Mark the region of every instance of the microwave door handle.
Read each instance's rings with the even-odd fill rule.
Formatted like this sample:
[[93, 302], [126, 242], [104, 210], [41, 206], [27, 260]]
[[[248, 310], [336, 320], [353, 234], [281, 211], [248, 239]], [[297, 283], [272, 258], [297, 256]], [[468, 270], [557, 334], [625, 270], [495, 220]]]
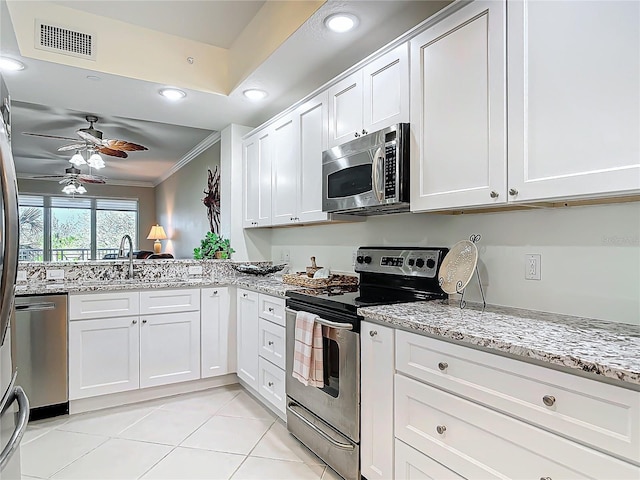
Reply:
[[384, 162], [383, 148], [379, 147], [376, 151], [374, 155], [373, 162], [373, 171], [372, 178], [373, 190], [375, 195], [378, 202], [384, 202], [384, 197], [383, 188], [381, 189], [379, 184], [381, 178], [384, 179], [384, 174], [381, 176], [379, 172], [379, 163], [381, 160]]

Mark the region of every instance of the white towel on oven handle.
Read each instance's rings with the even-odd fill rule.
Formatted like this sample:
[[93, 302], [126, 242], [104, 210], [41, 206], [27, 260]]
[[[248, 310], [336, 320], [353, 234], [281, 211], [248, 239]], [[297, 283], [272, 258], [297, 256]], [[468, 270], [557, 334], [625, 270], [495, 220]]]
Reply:
[[294, 351], [293, 367], [292, 376], [306, 386], [319, 387], [324, 387], [323, 348], [322, 325], [316, 322], [317, 315], [304, 311], [298, 311], [296, 315]]

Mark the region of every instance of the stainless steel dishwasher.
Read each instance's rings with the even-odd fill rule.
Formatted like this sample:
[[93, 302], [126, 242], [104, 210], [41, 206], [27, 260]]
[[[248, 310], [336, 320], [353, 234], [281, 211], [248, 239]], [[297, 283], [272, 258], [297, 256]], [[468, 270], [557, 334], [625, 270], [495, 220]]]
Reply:
[[17, 383], [21, 385], [27, 394], [31, 405], [30, 421], [65, 414], [69, 412], [68, 391], [68, 342], [67, 295], [38, 295], [30, 296], [16, 297], [14, 323], [12, 330], [12, 356], [17, 369]]

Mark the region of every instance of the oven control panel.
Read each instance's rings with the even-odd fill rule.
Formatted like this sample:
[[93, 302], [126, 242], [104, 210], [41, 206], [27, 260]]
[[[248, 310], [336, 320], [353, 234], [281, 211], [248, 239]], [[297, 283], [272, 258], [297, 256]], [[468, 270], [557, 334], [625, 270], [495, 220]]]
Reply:
[[418, 248], [386, 247], [360, 247], [357, 252], [355, 271], [361, 273], [378, 273], [435, 278], [439, 267], [448, 250], [444, 248], [430, 248], [426, 247]]

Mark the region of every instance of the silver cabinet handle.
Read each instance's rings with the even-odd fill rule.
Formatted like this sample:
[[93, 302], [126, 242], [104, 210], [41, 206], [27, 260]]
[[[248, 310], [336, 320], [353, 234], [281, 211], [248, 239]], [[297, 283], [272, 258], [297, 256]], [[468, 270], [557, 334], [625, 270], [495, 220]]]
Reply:
[[243, 298], [247, 298], [248, 296], [248, 294], [244, 293], [242, 294]]
[[274, 308], [273, 307], [269, 307], [268, 310], [269, 312], [273, 312], [274, 310]]
[[554, 396], [549, 395], [545, 395], [544, 397], [543, 395], [543, 402], [546, 406], [550, 407], [554, 405], [556, 400]]
[[303, 422], [304, 424], [333, 445], [337, 448], [344, 450], [354, 450], [354, 445], [345, 443], [338, 442], [323, 431], [314, 424], [308, 420], [303, 416], [294, 410], [292, 407], [297, 407], [297, 404], [293, 402], [289, 402], [287, 406], [287, 410], [299, 420]]
[[356, 138], [360, 137], [360, 134], [357, 132], [355, 132], [355, 136]]
[[137, 320], [133, 319], [135, 320], [132, 320], [132, 324], [134, 325], [138, 323]]
[[271, 387], [275, 384], [272, 382], [268, 382], [268, 386]]
[[145, 320], [144, 318], [142, 321], [143, 324], [146, 324], [147, 322], [146, 318]]
[[213, 295], [218, 295], [218, 291], [216, 290], [214, 290], [213, 293]]
[[540, 480], [552, 480], [551, 477], [541, 477]]
[[268, 345], [270, 345], [270, 346], [274, 344], [274, 342], [272, 341], [268, 341]]
[[16, 305], [15, 308], [16, 311], [39, 311], [52, 310], [56, 308], [55, 304], [51, 302], [41, 303], [30, 304]]
[[447, 369], [448, 367], [448, 363], [444, 362], [439, 362], [438, 365], [439, 370], [443, 371]]
[[365, 136], [368, 132], [364, 129], [362, 131], [363, 136], [364, 134]]
[[20, 386], [16, 386], [11, 393], [9, 398], [2, 412], [3, 414], [9, 406], [15, 401], [17, 400], [19, 409], [18, 414], [18, 418], [15, 429], [10, 438], [9, 441], [0, 454], [0, 470], [4, 469], [7, 464], [17, 449], [26, 429], [29, 415], [29, 401], [24, 391]]
[[436, 428], [437, 433], [441, 435], [445, 433], [446, 429], [446, 426], [442, 425], [438, 425]]
[[373, 330], [369, 332], [369, 334], [371, 337], [375, 337], [377, 335], [377, 331], [375, 330]]
[[512, 188], [510, 189], [509, 190], [509, 195], [514, 196], [515, 196], [519, 193], [518, 192], [516, 189]]
[[494, 191], [491, 191], [490, 193], [490, 197], [493, 198], [498, 198], [499, 196], [498, 192]]

